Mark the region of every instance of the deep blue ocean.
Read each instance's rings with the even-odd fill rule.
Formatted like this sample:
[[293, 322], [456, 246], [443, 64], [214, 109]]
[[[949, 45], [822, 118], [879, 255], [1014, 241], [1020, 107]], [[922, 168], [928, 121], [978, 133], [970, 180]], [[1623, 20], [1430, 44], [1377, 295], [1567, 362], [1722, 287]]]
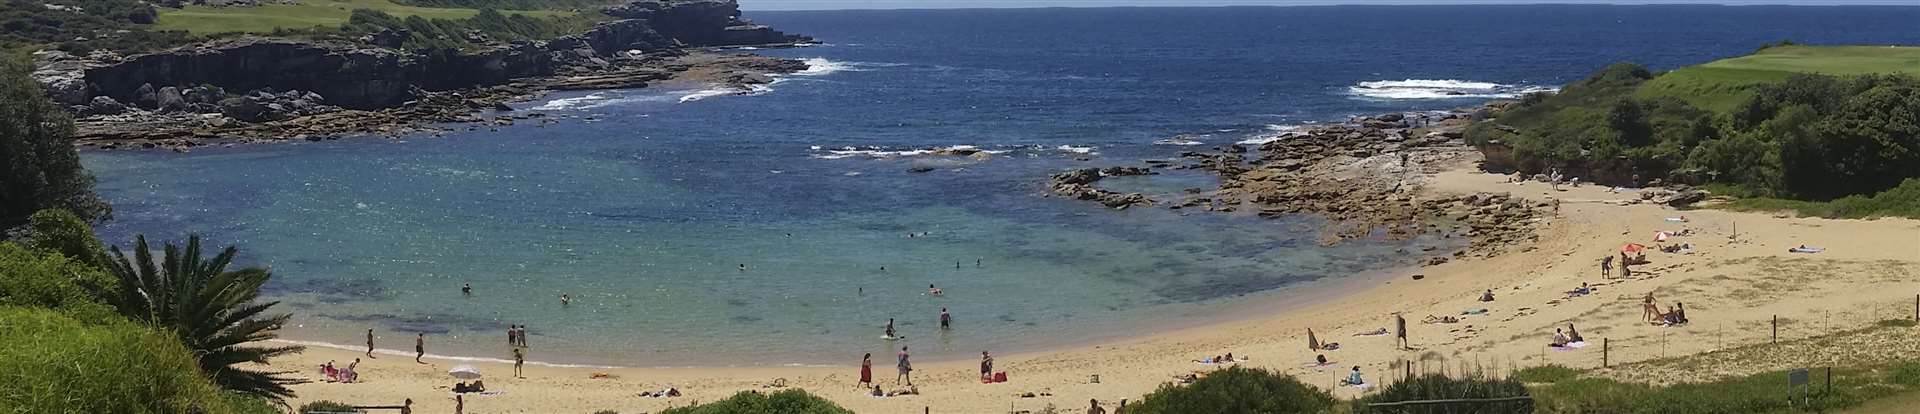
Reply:
[[[1380, 112], [1444, 110], [1556, 87], [1620, 60], [1666, 69], [1742, 54], [1779, 39], [1816, 44], [1920, 44], [1920, 7], [1518, 6], [1186, 8], [754, 12], [748, 18], [825, 41], [819, 46], [751, 52], [809, 60], [814, 68], [746, 93], [698, 85], [558, 94], [516, 106], [560, 120], [436, 135], [200, 148], [188, 153], [124, 151], [84, 153], [117, 217], [101, 229], [108, 242], [127, 245], [136, 233], [173, 241], [195, 231], [217, 245], [238, 244], [245, 262], [274, 270], [268, 294], [296, 316], [285, 337], [353, 345], [367, 327], [379, 330], [385, 348], [403, 349], [412, 332], [427, 332], [432, 353], [503, 359], [506, 325], [529, 324], [535, 360], [637, 366], [845, 363], [907, 342], [924, 358], [962, 358], [983, 349], [1012, 352], [1137, 334], [1145, 330], [1213, 321], [1301, 296], [1273, 296], [1305, 281], [1341, 279], [1411, 264], [1419, 247], [1454, 245], [1453, 239], [1365, 240], [1320, 247], [1314, 216], [1278, 218], [1148, 208], [1119, 211], [1046, 196], [1046, 176], [1068, 168], [1123, 165], [1236, 142], [1265, 140], [1291, 128]], [[1170, 174], [1107, 184], [1163, 195], [1214, 184], [1207, 176]], [[926, 149], [975, 146], [992, 156], [949, 158]], [[886, 318], [897, 318], [904, 342], [879, 339]], [[942, 307], [954, 314], [955, 330], [939, 331], [934, 323]], [[940, 298], [924, 295], [929, 283], [946, 290]]]

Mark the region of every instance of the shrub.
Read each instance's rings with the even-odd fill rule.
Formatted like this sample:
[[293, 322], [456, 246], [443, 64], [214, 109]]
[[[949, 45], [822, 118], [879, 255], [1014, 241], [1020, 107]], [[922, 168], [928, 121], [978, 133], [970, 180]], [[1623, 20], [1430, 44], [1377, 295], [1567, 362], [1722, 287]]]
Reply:
[[1173, 413], [1280, 413], [1325, 412], [1335, 407], [1335, 400], [1329, 392], [1302, 383], [1290, 376], [1270, 370], [1245, 368], [1235, 366], [1214, 372], [1206, 377], [1185, 386], [1165, 385], [1144, 397], [1138, 406], [1129, 406], [1129, 413], [1140, 414]]
[[0, 338], [10, 338], [0, 342], [0, 373], [0, 406], [9, 412], [36, 413], [195, 413], [214, 414], [278, 412], [256, 399], [245, 398], [222, 390], [199, 372], [194, 356], [170, 335], [113, 317], [87, 323], [51, 310], [0, 306]]
[[660, 414], [744, 414], [767, 413], [800, 414], [851, 414], [852, 412], [836, 405], [831, 402], [798, 389], [790, 389], [768, 394], [751, 391], [744, 391], [726, 399], [700, 405], [663, 410]]
[[1910, 387], [1920, 387], [1920, 361], [1908, 361], [1897, 364], [1892, 368], [1890, 378], [1892, 382]]
[[359, 411], [352, 406], [342, 403], [326, 400], [318, 400], [301, 405], [296, 411], [296, 413], [311, 413], [315, 412], [336, 413], [350, 413]]
[[[81, 164], [73, 143], [75, 129], [70, 116], [45, 96], [42, 85], [29, 76], [30, 65], [0, 55], [0, 148], [6, 148], [6, 168], [0, 168], [0, 230], [10, 229], [27, 223], [30, 215], [48, 208], [63, 208], [89, 219], [107, 218], [111, 208], [91, 191], [94, 179]], [[32, 8], [45, 9], [36, 4]]]
[[1424, 400], [1455, 399], [1477, 399], [1528, 396], [1527, 388], [1519, 381], [1511, 378], [1503, 379], [1494, 379], [1475, 373], [1458, 378], [1439, 373], [1430, 373], [1393, 383], [1375, 393], [1354, 401], [1352, 411], [1362, 413], [1426, 412], [1430, 409], [1459, 409], [1472, 408], [1471, 412], [1482, 413], [1530, 413], [1534, 411], [1530, 401], [1519, 401], [1474, 405], [1369, 408], [1368, 404]]
[[100, 321], [113, 318], [115, 313], [112, 307], [106, 305], [101, 294], [110, 290], [116, 282], [102, 270], [78, 263], [58, 254], [33, 251], [14, 243], [0, 243], [0, 280], [0, 306], [21, 306], [53, 309], [86, 321]]
[[1523, 383], [1554, 383], [1580, 376], [1578, 370], [1558, 365], [1545, 365], [1526, 368], [1514, 372], [1510, 378]]
[[54, 208], [39, 211], [30, 216], [26, 241], [29, 247], [58, 253], [74, 261], [98, 267], [103, 267], [106, 256], [104, 248], [93, 232], [91, 227], [83, 219], [71, 212], [63, 209]]

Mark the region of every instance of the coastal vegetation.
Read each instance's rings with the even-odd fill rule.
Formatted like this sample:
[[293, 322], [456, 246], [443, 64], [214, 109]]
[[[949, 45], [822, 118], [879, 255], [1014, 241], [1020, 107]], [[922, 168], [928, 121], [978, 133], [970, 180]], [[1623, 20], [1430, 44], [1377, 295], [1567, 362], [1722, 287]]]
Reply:
[[1911, 190], [1872, 197], [1920, 174], [1920, 107], [1920, 47], [1831, 48], [1788, 45], [1766, 48], [1753, 55], [1660, 74], [1630, 63], [1615, 64], [1554, 94], [1530, 95], [1491, 122], [1477, 124], [1466, 131], [1467, 140], [1487, 152], [1490, 167], [1533, 174], [1553, 171], [1605, 185], [1644, 185], [1675, 182], [1712, 185], [1726, 193], [1821, 203], [1851, 196], [1866, 197], [1832, 207], [1806, 207], [1807, 212], [1825, 210], [1848, 217], [1880, 215], [1920, 216]]
[[853, 412], [838, 406], [827, 400], [798, 389], [790, 389], [767, 394], [751, 391], [743, 391], [729, 398], [705, 404], [669, 409], [659, 412], [663, 414], [743, 414], [766, 413], [817, 414], [849, 414]]
[[280, 412], [263, 400], [234, 394], [216, 387], [196, 366], [195, 355], [169, 334], [128, 321], [111, 318], [95, 319], [63, 311], [15, 306], [0, 306], [0, 334], [12, 340], [0, 341], [0, 385], [0, 403], [8, 412], [29, 413], [166, 413], [259, 414]]
[[406, 34], [400, 46], [407, 49], [464, 49], [478, 46], [477, 39], [467, 35], [471, 33], [480, 34], [486, 41], [510, 41], [547, 39], [585, 31], [602, 19], [586, 14], [543, 17], [531, 17], [520, 14], [505, 14], [492, 9], [481, 9], [473, 17], [464, 19], [428, 19], [417, 16], [400, 17], [375, 10], [354, 10], [348, 22], [336, 29], [339, 34], [351, 36], [367, 35], [388, 31]]
[[1524, 384], [1512, 378], [1493, 378], [1479, 371], [1470, 371], [1463, 375], [1453, 376], [1446, 373], [1427, 373], [1392, 383], [1379, 391], [1352, 401], [1352, 411], [1358, 413], [1428, 412], [1426, 408], [1444, 408], [1457, 409], [1471, 407], [1474, 413], [1529, 413], [1534, 410], [1529, 401], [1522, 400], [1475, 403], [1469, 405], [1420, 407], [1416, 406], [1375, 408], [1369, 404], [1415, 401], [1459, 399], [1478, 399], [1485, 400], [1515, 397], [1526, 397], [1530, 394]]
[[0, 57], [0, 152], [5, 158], [4, 171], [0, 171], [0, 231], [25, 225], [31, 215], [41, 210], [51, 208], [65, 209], [84, 219], [97, 220], [110, 216], [111, 208], [92, 191], [93, 176], [84, 169], [72, 144], [75, 130], [70, 116], [45, 96], [39, 83], [30, 78], [28, 64]]
[[1183, 385], [1164, 384], [1157, 390], [1143, 397], [1138, 405], [1129, 405], [1127, 413], [1156, 414], [1187, 413], [1239, 413], [1326, 412], [1336, 407], [1336, 399], [1327, 391], [1302, 383], [1292, 376], [1269, 370], [1234, 366], [1213, 372], [1189, 384]]
[[132, 0], [62, 0], [58, 1], [7, 0], [0, 8], [0, 50], [15, 51], [26, 48], [52, 45], [63, 50], [82, 52], [97, 49], [126, 50], [148, 50], [182, 43], [190, 37], [184, 32], [148, 29], [156, 22], [157, 10], [151, 3]]
[[561, 17], [575, 17], [591, 14], [547, 8], [494, 7], [486, 4], [467, 6], [419, 3], [401, 4], [386, 0], [303, 0], [293, 3], [237, 7], [187, 6], [176, 9], [163, 9], [160, 14], [155, 28], [204, 35], [232, 33], [271, 34], [275, 33], [324, 32], [347, 24], [361, 11], [372, 11], [401, 18], [417, 17], [424, 20], [459, 21], [479, 16], [484, 9], [508, 10], [495, 13], [536, 18]]

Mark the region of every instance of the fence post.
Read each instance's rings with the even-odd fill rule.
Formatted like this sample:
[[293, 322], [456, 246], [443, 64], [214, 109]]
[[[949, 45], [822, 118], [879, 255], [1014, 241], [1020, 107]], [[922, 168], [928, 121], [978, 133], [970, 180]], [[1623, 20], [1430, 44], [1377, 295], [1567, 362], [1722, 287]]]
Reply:
[[[1777, 343], [1778, 335], [1778, 319], [1777, 314], [1772, 316], [1772, 343]], [[1917, 298], [1920, 298], [1918, 295]], [[1917, 304], [1920, 304], [1918, 301]]]
[[1603, 368], [1609, 367], [1610, 338], [1603, 338]]

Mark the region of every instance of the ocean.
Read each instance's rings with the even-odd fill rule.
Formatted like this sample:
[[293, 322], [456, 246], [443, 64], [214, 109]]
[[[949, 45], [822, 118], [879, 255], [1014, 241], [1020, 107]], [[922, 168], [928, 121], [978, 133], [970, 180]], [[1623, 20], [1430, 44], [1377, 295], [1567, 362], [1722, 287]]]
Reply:
[[[751, 52], [807, 60], [813, 68], [747, 92], [692, 85], [557, 94], [515, 107], [559, 120], [436, 135], [196, 148], [192, 152], [90, 151], [82, 155], [117, 214], [99, 229], [107, 242], [128, 246], [135, 234], [175, 241], [195, 232], [214, 245], [239, 245], [243, 263], [272, 269], [267, 295], [295, 317], [281, 335], [295, 340], [356, 345], [374, 328], [384, 348], [403, 349], [414, 332], [427, 332], [430, 354], [506, 359], [506, 326], [529, 325], [534, 361], [631, 367], [853, 363], [862, 354], [911, 345], [923, 359], [958, 359], [985, 350], [1005, 353], [1093, 342], [1221, 320], [1330, 293], [1301, 287], [1313, 281], [1336, 283], [1414, 265], [1422, 248], [1445, 252], [1461, 241], [1430, 236], [1402, 241], [1373, 238], [1322, 247], [1318, 219], [1144, 208], [1121, 210], [1047, 196], [1046, 177], [1064, 169], [1130, 164], [1238, 142], [1260, 143], [1301, 127], [1382, 112], [1443, 110], [1560, 86], [1620, 60], [1665, 69], [1743, 54], [1778, 39], [1815, 44], [1920, 44], [1918, 7], [1529, 6], [1034, 9], [750, 12], [751, 20], [824, 40], [817, 46]], [[1209, 175], [1171, 173], [1101, 183], [1171, 199], [1184, 190], [1215, 185]], [[932, 150], [966, 146], [991, 155], [953, 158]], [[906, 339], [879, 338], [890, 317]], [[943, 307], [955, 317], [953, 330], [936, 328]]]

